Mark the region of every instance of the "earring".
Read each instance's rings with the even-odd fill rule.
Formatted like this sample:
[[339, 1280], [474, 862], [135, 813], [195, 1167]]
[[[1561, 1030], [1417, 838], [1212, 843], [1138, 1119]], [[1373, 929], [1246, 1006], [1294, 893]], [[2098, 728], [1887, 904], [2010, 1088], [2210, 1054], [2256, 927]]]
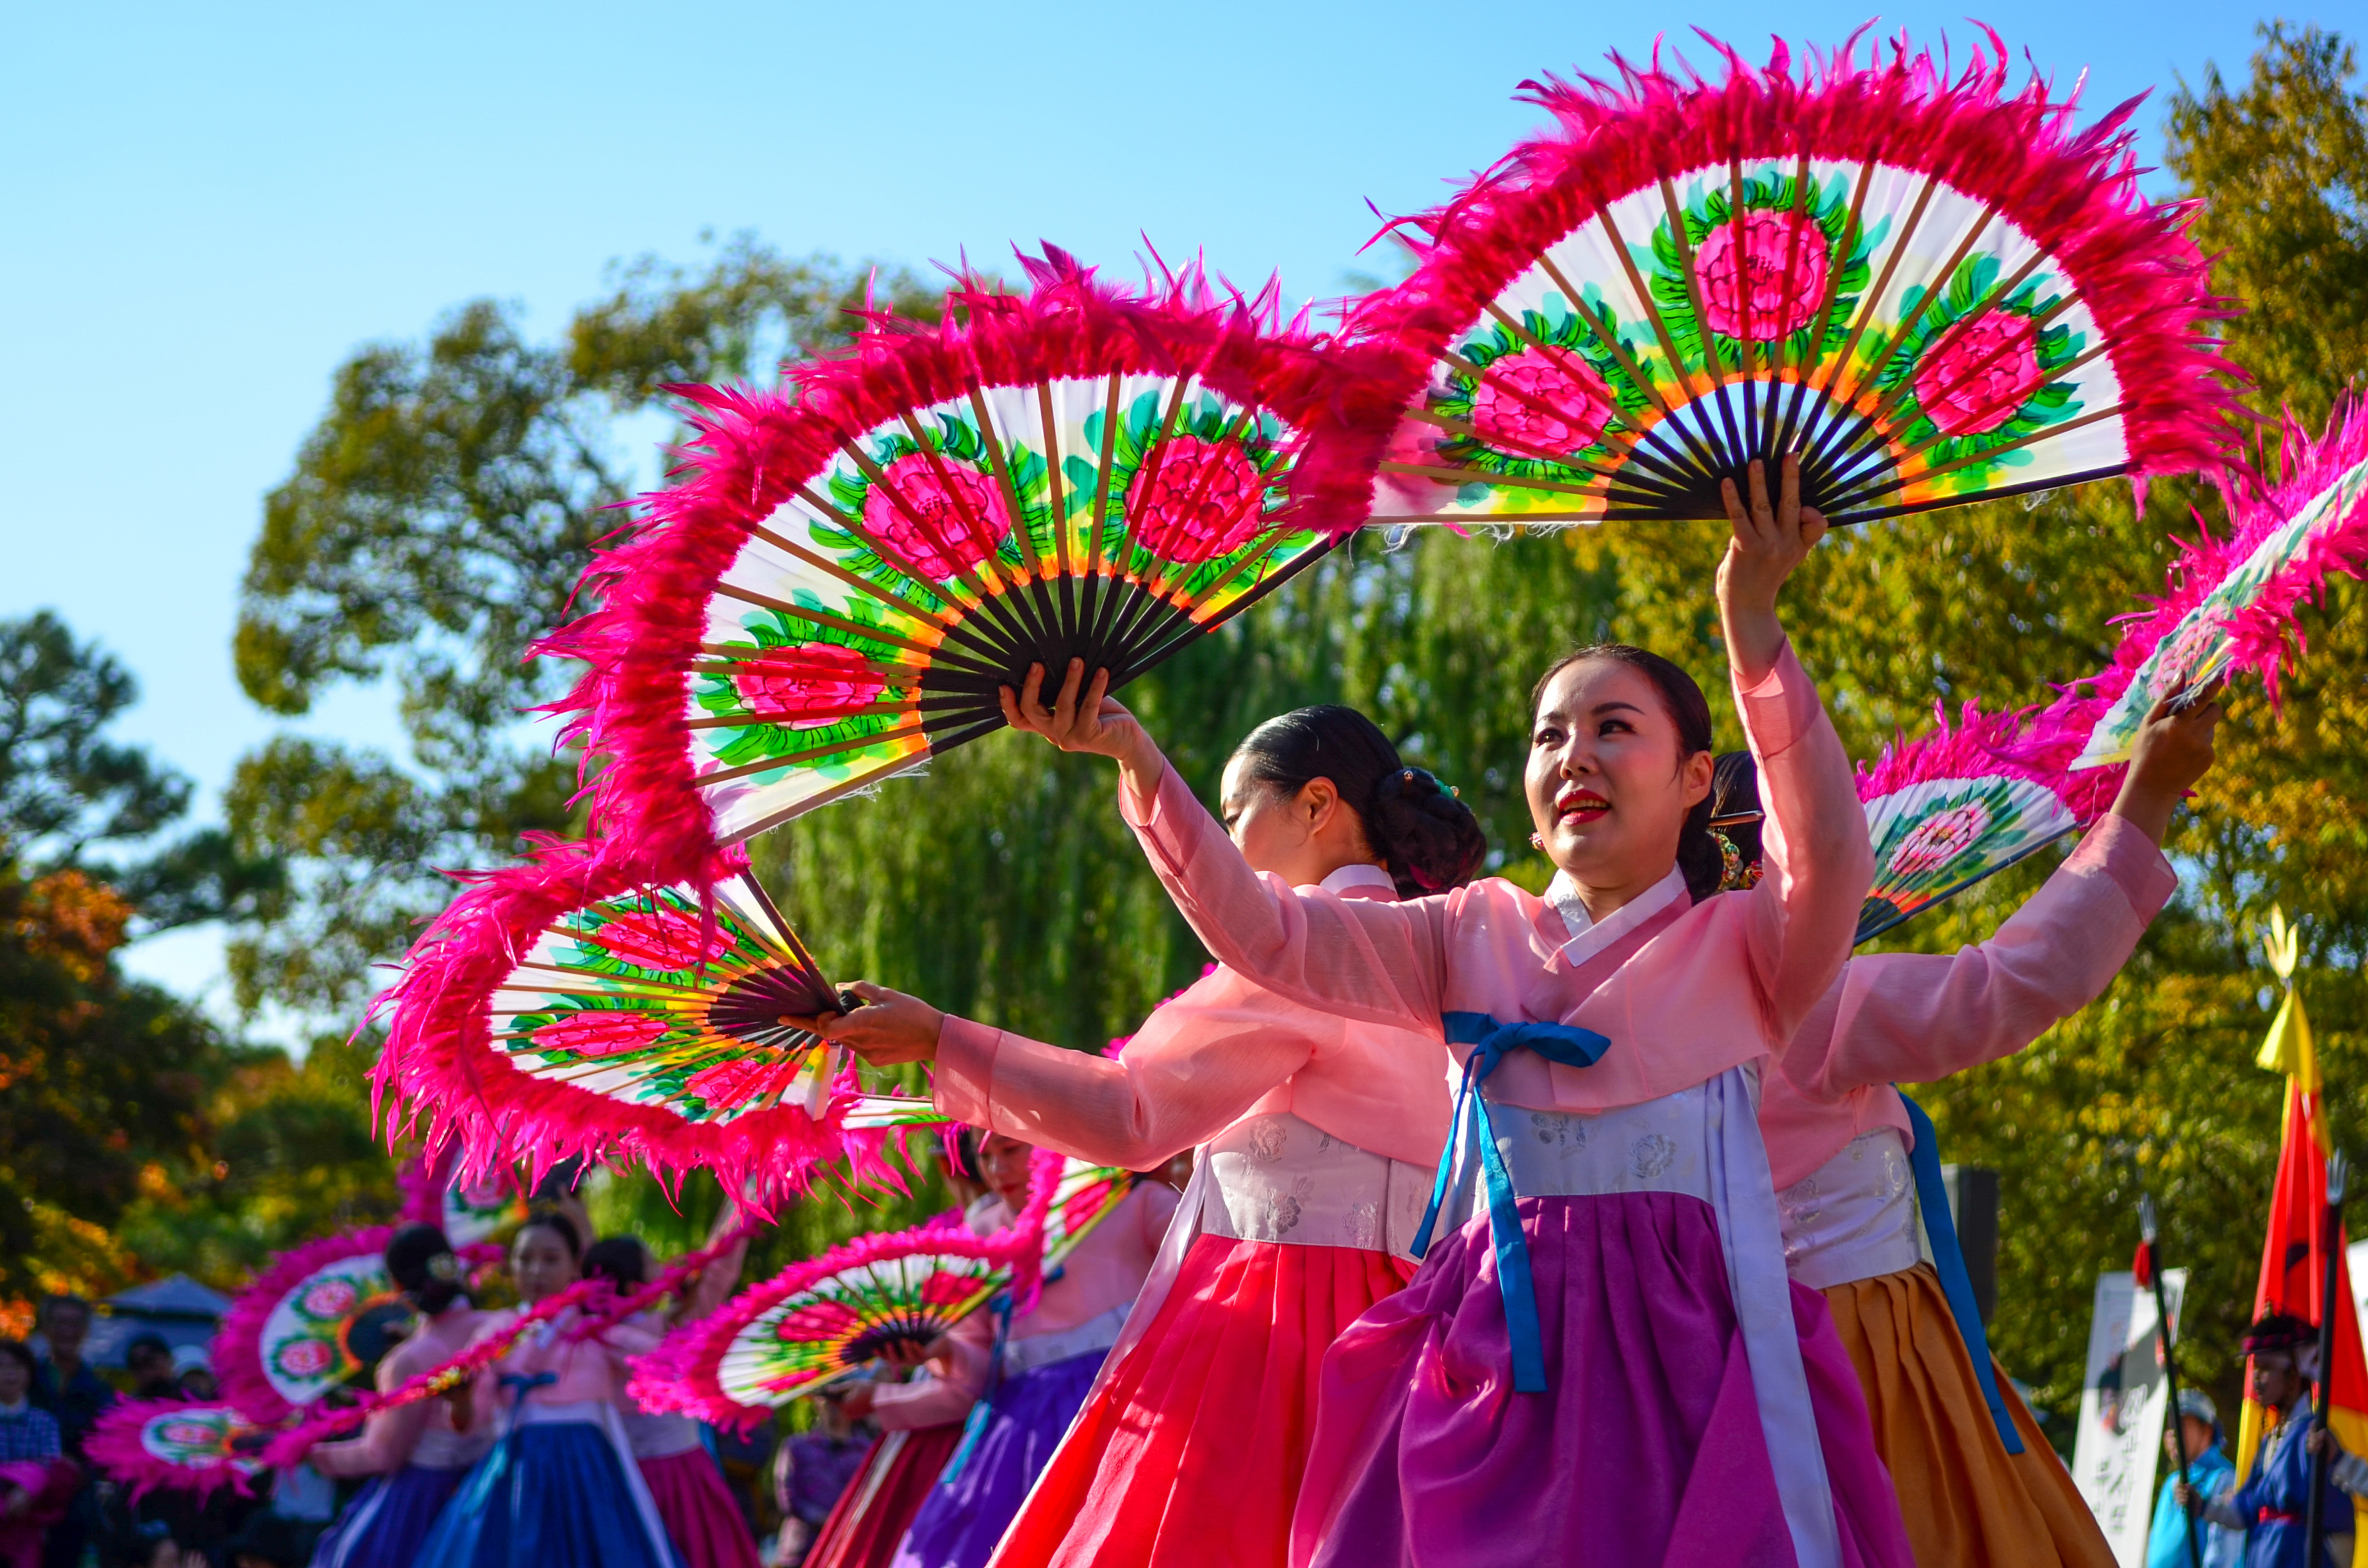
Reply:
[[1713, 827], [1711, 834], [1721, 853], [1722, 864], [1721, 889], [1732, 889], [1739, 886], [1742, 874], [1742, 866], [1738, 848], [1724, 831]]
[[1529, 835], [1529, 841], [1532, 848], [1541, 850], [1544, 847], [1543, 838], [1540, 833], [1533, 831]]

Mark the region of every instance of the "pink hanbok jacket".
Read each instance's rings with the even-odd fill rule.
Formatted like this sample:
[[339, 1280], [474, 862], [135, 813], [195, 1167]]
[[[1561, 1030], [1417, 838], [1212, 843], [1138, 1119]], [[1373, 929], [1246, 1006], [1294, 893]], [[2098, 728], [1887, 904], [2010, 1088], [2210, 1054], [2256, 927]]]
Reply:
[[1294, 891], [1250, 870], [1223, 830], [1169, 767], [1148, 801], [1122, 789], [1121, 806], [1178, 905], [1212, 952], [1238, 974], [1304, 1005], [1440, 1039], [1446, 1012], [1565, 1023], [1604, 1035], [1612, 1044], [1598, 1062], [1582, 1070], [1551, 1063], [1527, 1051], [1511, 1054], [1487, 1085], [1491, 1100], [1531, 1108], [1584, 1113], [1646, 1103], [1775, 1053], [1791, 1039], [1843, 966], [1872, 873], [1872, 855], [1848, 760], [1789, 642], [1766, 677], [1735, 694], [1770, 812], [1762, 834], [1767, 874], [1751, 892], [1692, 904], [1586, 996], [1573, 994], [1569, 926], [1547, 902], [1497, 878], [1400, 903], [1349, 900], [1322, 891]]
[[[1221, 967], [1154, 1010], [1118, 1058], [1106, 1058], [1062, 1049], [949, 1015], [940, 1034], [934, 1071], [935, 1104], [954, 1118], [1096, 1164], [1147, 1170], [1252, 1117], [1290, 1113], [1345, 1142], [1425, 1168], [1435, 1165], [1445, 1140], [1450, 1102], [1438, 1032], [1358, 1021], [1286, 1000]], [[1379, 867], [1351, 866], [1326, 877], [1321, 891], [1342, 901], [1395, 903], [1395, 885]]]
[[[415, 1459], [447, 1469], [471, 1462], [484, 1451], [487, 1439], [454, 1433], [445, 1400], [428, 1399], [370, 1414], [360, 1435], [355, 1438], [314, 1446], [305, 1461], [324, 1477], [344, 1478], [393, 1473]], [[384, 1393], [457, 1358], [469, 1346], [490, 1314], [472, 1309], [463, 1299], [441, 1313], [422, 1323], [417, 1330], [382, 1357], [375, 1374], [375, 1386]]]
[[1881, 954], [1854, 958], [1815, 1006], [1763, 1084], [1760, 1123], [1775, 1184], [1782, 1189], [1809, 1176], [1859, 1136], [1887, 1126], [1913, 1142], [1896, 1082], [1931, 1082], [2018, 1051], [2102, 994], [2177, 886], [2177, 876], [2157, 845], [2122, 818], [2109, 815], [2098, 823], [2043, 887], [1986, 942], [1961, 948], [1954, 955]]

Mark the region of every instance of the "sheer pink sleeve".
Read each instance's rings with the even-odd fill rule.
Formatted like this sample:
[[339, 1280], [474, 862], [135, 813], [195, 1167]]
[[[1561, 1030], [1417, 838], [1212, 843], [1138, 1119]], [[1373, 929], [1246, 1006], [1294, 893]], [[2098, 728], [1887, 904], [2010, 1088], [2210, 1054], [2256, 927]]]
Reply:
[[2116, 816], [2098, 824], [2044, 884], [1988, 941], [1962, 948], [1954, 955], [1879, 954], [1851, 960], [1829, 1007], [1819, 1007], [1810, 1023], [1831, 1018], [1823, 1033], [1805, 1028], [1784, 1054], [1783, 1072], [1806, 1095], [1831, 1099], [1859, 1086], [1893, 1081], [1928, 1082], [2014, 1053], [2101, 994], [2128, 960], [2138, 940], [2176, 887], [2176, 874], [2151, 839]]
[[1860, 910], [1873, 878], [1873, 854], [1848, 758], [1788, 639], [1770, 674], [1748, 689], [1736, 685], [1734, 696], [1750, 749], [1759, 767], [1764, 876], [1752, 892], [1747, 946], [1773, 1035], [1788, 1040], [1828, 987], [1849, 955]]
[[1435, 1032], [1440, 1025], [1448, 899], [1435, 896], [1396, 903], [1345, 899], [1319, 889], [1293, 890], [1275, 877], [1253, 872], [1225, 833], [1168, 765], [1151, 801], [1139, 800], [1121, 783], [1121, 808], [1173, 900], [1212, 955], [1245, 979], [1306, 1006], [1371, 1022]]
[[907, 1383], [878, 1385], [874, 1390], [872, 1411], [874, 1422], [884, 1430], [916, 1429], [940, 1426], [963, 1418], [985, 1389], [987, 1368], [993, 1353], [994, 1317], [984, 1309], [962, 1320], [946, 1335], [942, 1374]]
[[1318, 1030], [1337, 1037], [1347, 1026], [1339, 1019], [1294, 1008], [1281, 1021], [1276, 1000], [1222, 971], [1152, 1013], [1118, 1060], [1055, 1047], [948, 1015], [941, 1031], [933, 1075], [937, 1108], [959, 1119], [1090, 1163], [1145, 1170], [1217, 1133], [1310, 1061]]

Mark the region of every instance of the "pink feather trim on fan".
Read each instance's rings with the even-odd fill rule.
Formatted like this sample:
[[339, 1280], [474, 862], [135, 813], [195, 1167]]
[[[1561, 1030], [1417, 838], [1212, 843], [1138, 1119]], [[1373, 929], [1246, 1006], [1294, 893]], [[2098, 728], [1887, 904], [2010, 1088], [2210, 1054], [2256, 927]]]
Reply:
[[[859, 1161], [850, 1176], [859, 1183], [882, 1175], [866, 1165], [863, 1146], [848, 1147], [830, 1112], [819, 1122], [801, 1107], [778, 1105], [717, 1123], [694, 1123], [664, 1108], [623, 1102], [519, 1070], [491, 1038], [490, 1001], [545, 929], [571, 910], [642, 887], [643, 881], [605, 856], [598, 844], [545, 842], [525, 866], [462, 877], [467, 888], [414, 945], [403, 977], [373, 1003], [372, 1016], [385, 1020], [389, 1036], [372, 1073], [374, 1115], [399, 1100], [404, 1114], [386, 1114], [390, 1138], [410, 1120], [433, 1119], [426, 1139], [434, 1156], [457, 1140], [461, 1175], [479, 1176], [525, 1161], [536, 1183], [555, 1165], [575, 1156], [617, 1165], [641, 1160], [672, 1189], [694, 1169], [712, 1169], [727, 1192], [753, 1212], [766, 1213], [781, 1196], [807, 1191], [816, 1167], [848, 1155]], [[734, 858], [711, 856], [712, 881], [738, 869]]]
[[[714, 1425], [746, 1431], [771, 1415], [770, 1407], [746, 1405], [732, 1397], [718, 1381], [717, 1369], [735, 1337], [751, 1323], [780, 1302], [845, 1270], [924, 1253], [978, 1259], [1008, 1266], [1030, 1244], [1030, 1233], [1022, 1223], [982, 1239], [964, 1229], [960, 1214], [949, 1213], [906, 1232], [862, 1235], [815, 1258], [793, 1264], [768, 1281], [750, 1289], [709, 1317], [677, 1330], [652, 1352], [634, 1360], [628, 1392], [646, 1411], [684, 1413]], [[1042, 1211], [1031, 1202], [1036, 1244], [1041, 1245]]]
[[1996, 211], [2061, 264], [2097, 321], [2144, 325], [2121, 335], [2112, 351], [2132, 475], [2215, 470], [2237, 457], [2234, 384], [2244, 373], [2222, 356], [2206, 324], [2237, 313], [2236, 302], [2208, 294], [2206, 262], [2187, 233], [2192, 202], [2154, 202], [2139, 189], [2130, 101], [2083, 130], [2074, 122], [2074, 99], [2056, 100], [2038, 75], [2010, 95], [2009, 53], [1995, 32], [1959, 74], [1899, 39], [1863, 64], [1855, 56], [1861, 31], [1834, 52], [1795, 55], [1778, 39], [1764, 68], [1705, 33], [1725, 65], [1723, 77], [1706, 80], [1680, 60], [1677, 71], [1611, 56], [1616, 83], [1589, 76], [1524, 83], [1525, 97], [1555, 116], [1557, 131], [1522, 143], [1437, 210], [1392, 223], [1423, 263], [1408, 282], [1352, 307], [1353, 335], [1390, 337], [1429, 358], [1550, 247], [1612, 200], [1697, 169], [1755, 158], [1877, 162], [1925, 174]]
[[134, 1501], [158, 1486], [186, 1492], [201, 1500], [226, 1485], [241, 1496], [252, 1496], [255, 1473], [263, 1461], [232, 1460], [200, 1466], [173, 1461], [152, 1451], [143, 1438], [150, 1423], [179, 1413], [195, 1424], [211, 1427], [220, 1417], [237, 1421], [237, 1413], [223, 1405], [200, 1405], [175, 1400], [121, 1400], [97, 1417], [84, 1441], [84, 1455], [120, 1483], [130, 1488]]
[[1856, 784], [1861, 801], [1868, 801], [1919, 782], [2003, 776], [2042, 785], [2059, 798], [2079, 825], [2086, 826], [2108, 811], [2120, 786], [2122, 768], [2066, 773], [2048, 744], [2055, 737], [2038, 727], [2040, 711], [1987, 712], [1970, 699], [1963, 704], [1953, 724], [1944, 704], [1935, 701], [1933, 729], [1911, 740], [1903, 734], [1885, 747], [1874, 764], [1858, 763]]
[[792, 366], [780, 390], [676, 386], [691, 430], [669, 488], [640, 498], [634, 528], [586, 568], [577, 596], [598, 607], [540, 642], [535, 653], [584, 661], [590, 668], [555, 710], [572, 714], [568, 735], [582, 739], [596, 833], [610, 836], [651, 881], [693, 881], [712, 874], [716, 835], [694, 778], [681, 671], [702, 649], [710, 595], [761, 523], [837, 458], [845, 442], [905, 412], [964, 395], [971, 386], [1022, 385], [1058, 377], [1193, 372], [1218, 392], [1266, 404], [1310, 435], [1287, 483], [1304, 528], [1334, 537], [1356, 528], [1371, 505], [1372, 472], [1399, 403], [1414, 381], [1386, 345], [1339, 351], [1280, 319], [1272, 286], [1254, 299], [1212, 286], [1196, 265], [1134, 293], [1109, 286], [1066, 254], [1047, 246], [1042, 257], [1021, 256], [1030, 291], [1006, 295], [966, 278], [952, 291], [941, 324], [923, 326], [876, 313], [847, 351]]

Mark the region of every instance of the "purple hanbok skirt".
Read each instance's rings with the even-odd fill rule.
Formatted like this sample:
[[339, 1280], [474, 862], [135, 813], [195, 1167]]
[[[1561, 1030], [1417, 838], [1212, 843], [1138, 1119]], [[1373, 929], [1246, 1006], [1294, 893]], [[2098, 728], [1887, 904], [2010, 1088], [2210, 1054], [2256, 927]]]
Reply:
[[[1513, 1392], [1508, 1335], [1485, 1213], [1438, 1242], [1408, 1289], [1376, 1304], [1336, 1341], [1325, 1362], [1317, 1427], [1294, 1525], [1292, 1563], [1318, 1568], [1475, 1568], [1481, 1564], [1793, 1568], [1796, 1558], [1760, 1416], [1714, 1210], [1701, 1199], [1671, 1192], [1520, 1198], [1551, 1388], [1540, 1395]], [[1873, 1440], [1861, 1388], [1819, 1295], [1786, 1282], [1846, 1568], [1913, 1568], [1895, 1494]]]
[[984, 1568], [1087, 1396], [1107, 1352], [1098, 1349], [1040, 1367], [1003, 1382], [990, 1401], [986, 1423], [966, 1458], [948, 1466], [952, 1477], [932, 1488], [894, 1558], [892, 1568]]
[[468, 1471], [467, 1467], [433, 1467], [409, 1463], [392, 1474], [370, 1478], [319, 1540], [312, 1558], [312, 1568], [412, 1568], [431, 1527]]

